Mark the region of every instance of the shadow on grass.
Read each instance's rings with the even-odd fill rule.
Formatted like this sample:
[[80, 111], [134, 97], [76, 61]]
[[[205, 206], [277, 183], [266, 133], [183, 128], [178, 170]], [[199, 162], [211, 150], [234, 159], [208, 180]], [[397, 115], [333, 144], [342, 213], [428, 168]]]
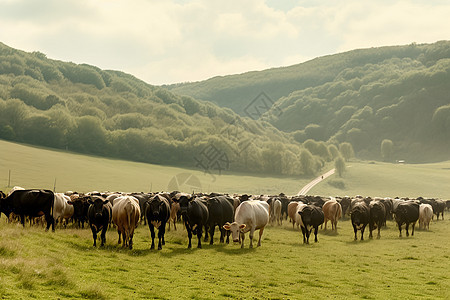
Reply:
[[328, 236], [338, 236], [339, 234], [337, 230], [332, 230], [329, 229], [325, 230], [321, 230], [320, 229], [319, 234], [322, 234]]

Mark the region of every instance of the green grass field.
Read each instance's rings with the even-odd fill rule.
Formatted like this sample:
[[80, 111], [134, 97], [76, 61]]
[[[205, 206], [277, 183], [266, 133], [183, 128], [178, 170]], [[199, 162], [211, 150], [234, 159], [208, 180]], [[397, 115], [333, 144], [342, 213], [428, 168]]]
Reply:
[[[117, 233], [113, 230], [108, 231], [106, 247], [93, 249], [91, 233], [88, 229], [57, 229], [56, 233], [44, 232], [43, 228], [25, 227], [15, 224], [7, 224], [4, 214], [0, 219], [0, 297], [8, 299], [46, 298], [129, 299], [321, 299], [329, 298], [342, 299], [450, 299], [450, 259], [448, 250], [450, 221], [433, 221], [429, 231], [417, 231], [414, 237], [398, 238], [398, 231], [390, 221], [380, 240], [370, 240], [354, 242], [350, 220], [340, 221], [337, 233], [320, 231], [318, 244], [302, 245], [300, 232], [292, 229], [292, 225], [286, 222], [281, 226], [268, 226], [264, 233], [261, 247], [248, 250], [248, 235], [245, 250], [234, 244], [220, 245], [216, 234], [215, 246], [204, 243], [203, 249], [187, 249], [187, 235], [180, 224], [178, 231], [171, 231], [166, 234], [166, 244], [161, 251], [150, 250], [149, 227], [139, 226], [135, 233], [133, 251], [117, 247]], [[149, 191], [167, 190], [170, 180], [180, 174], [192, 174], [199, 178], [203, 192], [216, 191], [234, 193], [277, 193], [296, 194], [311, 178], [266, 177], [253, 175], [229, 174], [220, 175], [214, 180], [200, 171], [106, 159], [43, 149], [0, 141], [0, 188], [7, 191], [8, 171], [11, 170], [11, 186], [15, 185], [53, 189], [55, 177], [57, 191], [73, 190], [84, 191], [96, 190]], [[342, 179], [333, 176], [314, 187], [309, 193], [323, 195], [418, 196], [450, 198], [450, 162], [421, 165], [401, 165], [352, 161]], [[337, 189], [328, 184], [331, 180], [341, 180], [345, 185], [345, 189]], [[191, 190], [192, 185], [180, 184], [181, 189]]]
[[236, 244], [220, 245], [216, 234], [215, 245], [204, 243], [202, 249], [187, 249], [187, 234], [180, 224], [177, 231], [166, 232], [166, 244], [161, 251], [150, 250], [150, 240], [148, 227], [142, 225], [136, 229], [133, 250], [123, 249], [117, 246], [117, 233], [112, 229], [107, 232], [107, 245], [103, 248], [93, 248], [90, 229], [57, 229], [55, 233], [45, 232], [43, 228], [23, 228], [17, 224], [6, 224], [3, 216], [0, 225], [0, 297], [10, 299], [36, 298], [143, 299], [324, 299], [328, 298], [345, 299], [448, 299], [450, 295], [450, 258], [448, 250], [450, 220], [433, 221], [429, 231], [417, 231], [413, 237], [398, 238], [398, 232], [393, 223], [388, 221], [388, 228], [382, 230], [381, 239], [369, 240], [367, 231], [365, 241], [353, 241], [353, 232], [349, 220], [340, 221], [337, 233], [319, 230], [319, 242], [303, 246], [300, 232], [292, 229], [292, 225], [286, 221], [282, 226], [268, 226], [264, 233], [261, 247], [248, 249], [248, 236], [243, 250]]

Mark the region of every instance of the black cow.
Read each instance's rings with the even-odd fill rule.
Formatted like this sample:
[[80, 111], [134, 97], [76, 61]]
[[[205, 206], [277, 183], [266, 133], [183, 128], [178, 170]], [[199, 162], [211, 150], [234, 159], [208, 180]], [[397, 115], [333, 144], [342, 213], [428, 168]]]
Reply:
[[408, 228], [410, 223], [412, 223], [412, 236], [414, 235], [414, 231], [415, 225], [419, 217], [419, 204], [415, 202], [409, 201], [405, 201], [399, 203], [394, 212], [396, 221], [399, 229], [399, 236], [402, 236], [401, 226], [406, 223], [406, 236], [409, 236]]
[[144, 221], [144, 225], [146, 225], [147, 224], [144, 212], [146, 211], [146, 205], [147, 201], [153, 196], [151, 194], [139, 193], [132, 193], [131, 196], [135, 197], [139, 202], [139, 206], [141, 211], [140, 222]]
[[210, 240], [210, 244], [213, 245], [213, 239], [216, 225], [218, 226], [221, 234], [220, 237], [220, 243], [224, 243], [225, 236], [226, 234], [226, 243], [229, 244], [229, 236], [231, 232], [224, 229], [223, 226], [226, 222], [233, 223], [234, 210], [233, 206], [226, 196], [217, 196], [207, 200], [207, 206], [209, 215], [207, 223], [207, 229], [205, 234], [205, 238], [207, 238], [207, 234], [209, 229]]
[[[392, 220], [393, 204], [393, 203], [392, 199], [380, 199], [379, 201], [383, 204], [385, 208], [385, 212], [386, 220]], [[386, 222], [383, 224], [386, 225]]]
[[2, 212], [8, 217], [12, 212], [20, 217], [21, 222], [24, 227], [25, 225], [25, 216], [34, 217], [39, 217], [44, 215], [47, 223], [46, 232], [52, 225], [52, 231], [55, 231], [55, 222], [53, 216], [54, 194], [51, 190], [16, 190], [8, 197], [0, 199], [0, 212]]
[[350, 214], [355, 237], [354, 238], [355, 242], [357, 239], [357, 231], [361, 229], [361, 240], [364, 240], [363, 236], [365, 228], [369, 222], [370, 218], [370, 209], [368, 205], [363, 201], [362, 200], [358, 200], [353, 202], [352, 201]]
[[370, 232], [369, 237], [369, 238], [373, 238], [372, 232], [374, 229], [378, 229], [377, 239], [378, 238], [379, 240], [380, 236], [380, 232], [381, 228], [386, 222], [386, 210], [385, 205], [380, 201], [378, 201], [374, 200], [376, 201], [371, 201], [369, 205], [370, 210], [369, 227]]
[[171, 209], [168, 199], [158, 194], [151, 198], [146, 202], [145, 209], [145, 213], [148, 224], [150, 231], [152, 240], [151, 249], [155, 249], [155, 241], [154, 243], [155, 235], [155, 226], [158, 230], [158, 240], [159, 238], [158, 246], [158, 250], [162, 250], [162, 245], [165, 245], [164, 235], [165, 233], [165, 227], [168, 220], [169, 220]]
[[309, 238], [313, 227], [314, 228], [315, 242], [318, 242], [317, 236], [318, 230], [319, 225], [323, 224], [324, 220], [324, 214], [321, 208], [314, 205], [306, 205], [302, 210], [298, 212], [301, 218], [302, 222], [301, 226], [303, 237], [303, 243], [309, 244]]
[[192, 233], [197, 235], [198, 239], [198, 248], [201, 248], [202, 229], [207, 223], [209, 216], [208, 209], [201, 199], [185, 196], [181, 196], [179, 199], [180, 208], [182, 216], [188, 235], [189, 241], [188, 248], [192, 247], [191, 245]]
[[88, 216], [88, 211], [90, 204], [89, 205], [88, 201], [90, 198], [90, 196], [79, 195], [78, 197], [74, 197], [74, 199], [70, 201], [67, 202], [72, 205], [73, 205], [74, 209], [73, 219], [79, 229], [80, 225], [84, 230], [84, 223], [87, 222]]
[[95, 196], [88, 200], [89, 205], [88, 210], [88, 223], [91, 229], [93, 236], [94, 241], [93, 246], [96, 247], [97, 233], [101, 231], [101, 236], [100, 234], [101, 242], [101, 246], [104, 246], [106, 239], [106, 234], [108, 226], [111, 221], [112, 215], [112, 206], [109, 200], [105, 200], [101, 197]]
[[341, 204], [342, 210], [342, 216], [345, 217], [345, 216], [350, 214], [351, 197], [344, 197], [336, 200]]
[[431, 205], [433, 209], [433, 215], [434, 213], [437, 217], [437, 220], [439, 220], [439, 216], [441, 213], [442, 217], [442, 220], [444, 220], [444, 212], [446, 205], [445, 201], [441, 200], [432, 200], [431, 203]]

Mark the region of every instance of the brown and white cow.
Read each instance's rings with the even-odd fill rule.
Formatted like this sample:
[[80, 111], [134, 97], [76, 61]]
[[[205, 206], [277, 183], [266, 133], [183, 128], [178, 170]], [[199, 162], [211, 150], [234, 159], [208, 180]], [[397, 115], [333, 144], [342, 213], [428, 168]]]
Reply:
[[227, 222], [223, 227], [225, 229], [231, 231], [234, 242], [238, 242], [240, 236], [241, 244], [241, 248], [245, 247], [244, 246], [245, 233], [250, 232], [249, 236], [250, 240], [250, 248], [253, 248], [253, 237], [255, 230], [259, 230], [259, 238], [257, 246], [261, 246], [261, 238], [265, 227], [269, 221], [269, 205], [266, 201], [250, 200], [241, 203], [237, 208], [235, 214], [235, 221], [232, 223]]
[[324, 215], [324, 228], [326, 231], [327, 227], [327, 223], [329, 219], [330, 221], [332, 226], [332, 230], [337, 230], [337, 224], [338, 220], [342, 217], [342, 208], [340, 203], [333, 199], [334, 200], [329, 200], [325, 202], [322, 208]]
[[121, 244], [121, 235], [123, 239], [123, 247], [129, 246], [130, 249], [132, 249], [133, 241], [132, 241], [135, 228], [136, 228], [140, 219], [140, 215], [141, 213], [139, 204], [139, 200], [132, 196], [122, 196], [114, 199], [114, 205], [112, 209], [112, 218], [114, 223], [117, 227], [118, 232], [119, 236], [118, 244]]
[[[299, 202], [295, 201], [291, 201], [288, 205], [287, 212], [288, 210], [288, 216], [293, 225], [293, 229], [296, 223], [297, 209], [297, 205], [298, 207]], [[299, 225], [297, 222], [297, 229]]]

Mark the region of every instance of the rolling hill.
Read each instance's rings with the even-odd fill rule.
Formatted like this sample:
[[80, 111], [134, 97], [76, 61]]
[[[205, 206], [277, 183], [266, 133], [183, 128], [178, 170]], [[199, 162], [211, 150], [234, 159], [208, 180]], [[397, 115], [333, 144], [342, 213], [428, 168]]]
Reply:
[[443, 41], [431, 44], [396, 46], [355, 50], [339, 54], [322, 57], [300, 64], [288, 67], [215, 78], [205, 81], [168, 86], [174, 92], [213, 102], [221, 106], [231, 108], [238, 114], [245, 115], [247, 105], [263, 91], [273, 104], [259, 119], [270, 123], [280, 130], [290, 134], [297, 141], [301, 143], [309, 139], [320, 140], [336, 144], [350, 142], [360, 158], [381, 159], [380, 144], [385, 138], [393, 142], [394, 148], [390, 157], [385, 157], [386, 160], [405, 159], [415, 162], [434, 161], [449, 159], [450, 121], [450, 42]]

